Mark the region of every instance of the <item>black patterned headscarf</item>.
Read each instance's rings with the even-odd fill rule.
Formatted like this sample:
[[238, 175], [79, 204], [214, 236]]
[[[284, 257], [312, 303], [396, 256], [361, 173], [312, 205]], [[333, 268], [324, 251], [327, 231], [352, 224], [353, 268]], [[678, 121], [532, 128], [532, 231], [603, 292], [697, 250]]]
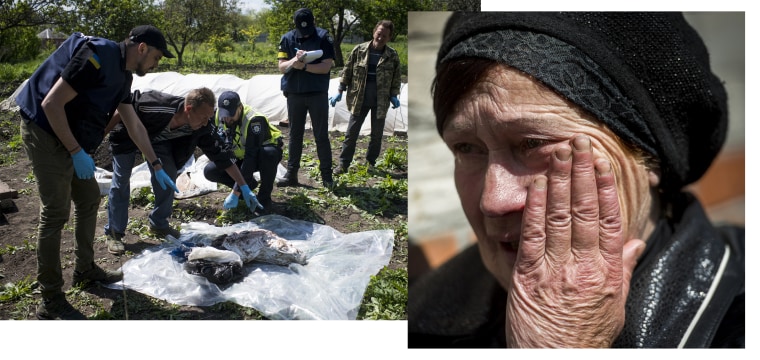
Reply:
[[[622, 12], [564, 13], [528, 13], [474, 12], [453, 14], [447, 23], [438, 56], [437, 67], [446, 62], [467, 57], [485, 58], [508, 65], [530, 75], [595, 116], [623, 140], [638, 147], [659, 160], [661, 173], [661, 189], [666, 192], [676, 191], [700, 178], [711, 164], [725, 141], [727, 129], [727, 102], [725, 88], [710, 69], [708, 53], [700, 37], [679, 13], [626, 13]], [[436, 122], [440, 133], [445, 119], [439, 117]]]

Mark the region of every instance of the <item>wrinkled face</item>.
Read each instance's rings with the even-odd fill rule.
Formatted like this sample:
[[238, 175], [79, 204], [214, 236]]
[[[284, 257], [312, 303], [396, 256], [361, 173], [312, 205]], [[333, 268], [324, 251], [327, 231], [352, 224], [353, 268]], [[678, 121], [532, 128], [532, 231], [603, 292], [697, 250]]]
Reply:
[[383, 49], [390, 39], [390, 30], [380, 25], [375, 30], [373, 34], [373, 39], [372, 46], [377, 49]]
[[135, 72], [138, 76], [143, 76], [149, 72], [153, 71], [158, 65], [164, 54], [159, 50], [144, 43], [138, 44], [138, 58], [136, 67]]
[[518, 244], [527, 190], [536, 175], [547, 174], [554, 149], [579, 134], [587, 134], [591, 140], [594, 156], [609, 159], [615, 175], [626, 237], [646, 239], [645, 232], [651, 232], [650, 211], [651, 206], [650, 183], [652, 174], [624, 148], [609, 130], [584, 111], [522, 73], [506, 66], [498, 65], [490, 68], [475, 87], [461, 97], [444, 124], [443, 139], [455, 156], [455, 184], [466, 216], [477, 237], [482, 259], [486, 267], [505, 288], [509, 287]]
[[198, 107], [194, 107], [190, 105], [186, 105], [186, 111], [188, 118], [188, 123], [192, 130], [196, 130], [207, 124], [210, 119], [214, 116], [214, 110], [213, 106], [207, 104], [203, 104]]

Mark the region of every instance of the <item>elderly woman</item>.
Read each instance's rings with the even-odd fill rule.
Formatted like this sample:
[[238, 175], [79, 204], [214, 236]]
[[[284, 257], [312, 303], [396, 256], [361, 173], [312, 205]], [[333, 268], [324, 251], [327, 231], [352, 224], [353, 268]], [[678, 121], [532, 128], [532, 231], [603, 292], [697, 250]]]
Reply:
[[727, 122], [726, 93], [719, 79], [710, 70], [707, 51], [698, 35], [678, 13], [483, 13], [454, 13], [447, 24], [438, 57], [433, 93], [437, 129], [455, 158], [455, 183], [465, 214], [478, 240], [476, 245], [414, 283], [409, 292], [409, 347], [744, 347], [744, 229], [712, 226], [698, 200], [682, 189], [702, 176], [725, 141]]

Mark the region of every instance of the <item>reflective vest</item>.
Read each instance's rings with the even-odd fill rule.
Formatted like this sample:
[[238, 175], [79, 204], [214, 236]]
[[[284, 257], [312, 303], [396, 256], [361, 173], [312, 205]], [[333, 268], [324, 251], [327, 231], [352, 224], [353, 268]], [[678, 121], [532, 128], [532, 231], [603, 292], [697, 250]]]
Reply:
[[[278, 140], [282, 137], [281, 132], [277, 127], [270, 124], [266, 116], [261, 113], [254, 111], [252, 107], [244, 104], [241, 116], [241, 123], [234, 135], [234, 139], [230, 139], [233, 152], [238, 159], [243, 159], [245, 155], [245, 145], [250, 127], [255, 136], [259, 136], [259, 146], [272, 145], [278, 145]], [[214, 120], [216, 127], [227, 133], [228, 131], [227, 127], [224, 122], [219, 120], [217, 109]], [[242, 134], [240, 131], [242, 128]]]

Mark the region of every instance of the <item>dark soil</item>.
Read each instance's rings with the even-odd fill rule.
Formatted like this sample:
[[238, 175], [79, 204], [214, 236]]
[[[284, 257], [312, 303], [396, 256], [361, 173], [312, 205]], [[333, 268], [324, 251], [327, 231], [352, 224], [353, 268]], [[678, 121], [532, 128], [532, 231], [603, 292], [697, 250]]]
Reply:
[[[0, 219], [0, 251], [0, 276], [0, 284], [14, 283], [27, 279], [34, 281], [36, 274], [36, 258], [35, 251], [39, 218], [39, 198], [36, 184], [28, 181], [32, 174], [30, 163], [22, 147], [11, 165], [0, 162], [0, 180], [19, 193], [17, 198], [3, 200], [3, 213]], [[405, 228], [407, 217], [407, 205], [406, 198], [389, 214], [366, 220], [359, 210], [348, 207], [340, 211], [313, 208], [314, 214], [308, 219], [298, 218], [304, 214], [291, 212], [287, 202], [294, 196], [294, 189], [274, 187], [272, 213], [302, 220], [322, 219], [325, 224], [345, 233], [377, 229], [386, 224], [389, 229]], [[127, 291], [127, 297], [130, 308], [135, 301], [142, 303], [138, 311], [129, 311], [129, 319], [152, 319], [166, 315], [166, 309], [171, 309], [171, 319], [239, 319], [258, 318], [250, 310], [233, 304], [209, 307], [178, 306], [164, 303], [135, 292]], [[219, 191], [188, 199], [178, 200], [171, 222], [175, 226], [188, 221], [201, 221], [216, 224], [228, 189], [222, 187]], [[114, 269], [142, 250], [160, 243], [159, 239], [127, 232], [126, 241], [127, 254], [121, 257], [114, 256], [108, 253], [102, 232], [107, 219], [104, 206], [107, 198], [101, 199], [101, 210], [96, 227], [95, 252], [96, 263], [104, 268]], [[112, 318], [124, 318], [124, 293], [120, 290], [113, 290], [91, 285], [84, 290], [100, 304]], [[70, 218], [69, 223], [62, 232], [61, 255], [65, 283], [63, 291], [70, 289], [74, 263], [74, 252], [73, 225]], [[18, 113], [0, 111], [0, 146], [5, 147], [11, 135], [18, 133], [18, 124], [20, 120]], [[34, 294], [36, 301], [30, 302], [23, 316], [14, 302], [0, 302], [0, 319], [34, 318], [35, 307], [40, 295]], [[392, 257], [388, 269], [407, 269], [407, 241], [405, 232], [402, 239], [396, 238]], [[305, 189], [313, 189], [315, 195], [322, 186], [320, 179], [310, 178], [308, 168], [301, 168], [299, 179]], [[110, 170], [111, 160], [106, 146], [102, 146], [94, 157], [97, 166]], [[150, 209], [132, 204], [129, 213], [130, 219], [146, 219]], [[307, 130], [304, 138], [313, 145], [304, 148], [304, 156], [309, 155], [317, 158], [311, 130]], [[343, 133], [331, 133], [334, 162], [338, 157], [340, 149], [338, 139]], [[406, 178], [406, 168], [400, 171], [384, 172], [376, 176], [378, 180], [390, 175], [395, 178]], [[1, 100], [6, 99], [18, 84], [2, 84]], [[360, 141], [357, 145], [357, 154], [355, 162], [364, 163], [359, 155], [366, 151], [367, 141]], [[88, 306], [78, 309], [92, 318], [99, 306]], [[192, 219], [176, 218], [177, 214], [192, 214]], [[282, 130], [287, 144], [288, 129], [283, 126]], [[335, 192], [334, 196], [347, 196], [351, 194]], [[12, 119], [12, 129], [7, 129], [8, 119]], [[390, 145], [384, 139], [383, 152]]]

